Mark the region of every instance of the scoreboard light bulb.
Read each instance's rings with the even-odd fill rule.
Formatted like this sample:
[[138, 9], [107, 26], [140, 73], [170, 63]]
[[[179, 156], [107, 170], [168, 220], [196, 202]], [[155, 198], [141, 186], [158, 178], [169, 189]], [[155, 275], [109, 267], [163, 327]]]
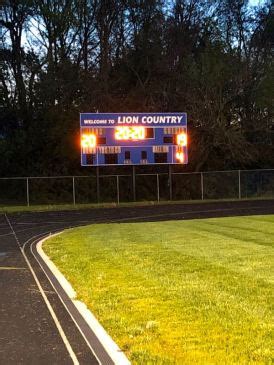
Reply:
[[183, 163], [184, 161], [184, 153], [182, 152], [177, 152], [176, 155], [176, 159], [179, 160], [180, 163]]
[[81, 140], [81, 144], [82, 148], [92, 148], [96, 147], [96, 135], [94, 134], [82, 134]]
[[145, 139], [145, 128], [143, 127], [135, 127], [121, 126], [115, 128], [115, 139], [118, 140], [141, 140]]
[[185, 133], [180, 133], [182, 134], [178, 134], [176, 137], [176, 141], [178, 146], [186, 146], [187, 144], [187, 134]]

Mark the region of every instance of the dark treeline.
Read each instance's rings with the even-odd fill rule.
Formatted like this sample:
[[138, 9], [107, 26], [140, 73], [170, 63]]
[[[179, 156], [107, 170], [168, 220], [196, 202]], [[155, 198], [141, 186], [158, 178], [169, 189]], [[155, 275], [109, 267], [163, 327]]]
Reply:
[[191, 171], [242, 168], [261, 168], [274, 167], [274, 135], [273, 106], [274, 91], [273, 44], [273, 6], [269, 0], [258, 7], [250, 7], [247, 0], [177, 0], [172, 1], [146, 0], [18, 0], [1, 2], [0, 95], [0, 176], [71, 174], [83, 172], [79, 166], [79, 112], [158, 112], [183, 111], [188, 113], [190, 140], [190, 163], [187, 169]]

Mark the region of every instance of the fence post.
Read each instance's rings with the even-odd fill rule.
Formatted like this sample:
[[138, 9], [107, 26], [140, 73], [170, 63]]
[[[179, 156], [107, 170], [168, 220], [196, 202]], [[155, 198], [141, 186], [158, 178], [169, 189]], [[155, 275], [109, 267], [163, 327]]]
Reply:
[[72, 186], [73, 192], [72, 190], [73, 194], [73, 205], [77, 204], [76, 203], [75, 190], [75, 178], [73, 175], [72, 180]]
[[173, 197], [172, 184], [172, 167], [173, 166], [169, 165], [169, 196], [171, 201]]
[[101, 202], [100, 201], [100, 187], [99, 183], [100, 185], [99, 180], [99, 166], [97, 166], [96, 169], [96, 189], [97, 199], [97, 203]]
[[201, 199], [204, 200], [204, 183], [203, 174], [202, 171], [200, 175], [201, 177]]
[[117, 190], [117, 204], [121, 203], [120, 202], [120, 198], [119, 187], [119, 175], [116, 175]]
[[241, 170], [238, 170], [238, 198], [241, 199]]
[[159, 175], [157, 172], [156, 176], [157, 182], [157, 201], [159, 202], [160, 201], [160, 197], [159, 182]]
[[27, 204], [28, 208], [30, 206], [29, 191], [29, 178], [26, 178], [26, 190]]
[[133, 201], [136, 201], [136, 178], [135, 167], [133, 164], [132, 169], [133, 167], [132, 174], [132, 180], [133, 196]]

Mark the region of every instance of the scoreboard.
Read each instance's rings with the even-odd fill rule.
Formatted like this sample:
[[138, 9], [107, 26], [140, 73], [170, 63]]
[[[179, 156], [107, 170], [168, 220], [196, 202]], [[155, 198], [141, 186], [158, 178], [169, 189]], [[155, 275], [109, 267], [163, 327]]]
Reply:
[[188, 164], [187, 137], [187, 117], [186, 113], [80, 113], [80, 120], [81, 148], [81, 166], [130, 165], [165, 164]]

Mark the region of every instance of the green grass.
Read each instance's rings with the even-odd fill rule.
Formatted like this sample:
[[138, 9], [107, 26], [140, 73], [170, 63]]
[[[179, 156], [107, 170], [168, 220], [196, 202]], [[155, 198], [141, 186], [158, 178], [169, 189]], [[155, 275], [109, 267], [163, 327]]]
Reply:
[[134, 364], [273, 364], [273, 338], [274, 232], [274, 216], [262, 216], [223, 218], [200, 220], [149, 223], [105, 224], [88, 226], [70, 230], [47, 241], [43, 246], [46, 252], [58, 266], [72, 284], [80, 300], [84, 301]]

